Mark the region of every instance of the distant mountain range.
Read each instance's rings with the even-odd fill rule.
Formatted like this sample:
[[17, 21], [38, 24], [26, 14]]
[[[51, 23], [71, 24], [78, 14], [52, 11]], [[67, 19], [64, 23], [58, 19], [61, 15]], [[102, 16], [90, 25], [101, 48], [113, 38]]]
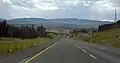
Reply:
[[0, 22], [1, 21], [5, 19], [0, 18]]
[[94, 27], [98, 27], [98, 25], [103, 24], [108, 24], [112, 22], [104, 21], [95, 20], [83, 19], [69, 18], [52, 19], [48, 19], [40, 18], [17, 18], [13, 19], [7, 20], [7, 23], [12, 24], [39, 24], [37, 25], [42, 24], [46, 27], [49, 28], [59, 28], [57, 27], [62, 28], [88, 28], [92, 27], [93, 24]]

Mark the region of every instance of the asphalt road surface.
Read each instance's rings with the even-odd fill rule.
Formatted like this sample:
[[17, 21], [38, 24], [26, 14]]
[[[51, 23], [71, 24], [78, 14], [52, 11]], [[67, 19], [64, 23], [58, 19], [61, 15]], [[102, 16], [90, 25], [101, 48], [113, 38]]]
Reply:
[[[64, 39], [58, 42], [57, 43], [57, 44], [51, 47], [35, 57], [36, 58], [32, 58], [32, 60], [27, 63], [120, 63], [120, 58], [119, 54], [115, 53], [120, 51], [114, 51], [114, 53], [112, 49], [108, 51], [109, 48], [103, 46], [99, 46], [92, 44], [81, 42], [76, 41], [67, 39]], [[30, 57], [29, 59], [31, 59]]]

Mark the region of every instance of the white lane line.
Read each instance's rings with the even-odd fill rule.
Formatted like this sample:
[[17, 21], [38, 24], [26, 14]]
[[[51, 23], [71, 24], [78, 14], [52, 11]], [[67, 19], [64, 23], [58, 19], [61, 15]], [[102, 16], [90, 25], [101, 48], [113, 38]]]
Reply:
[[97, 59], [94, 55], [90, 54], [88, 55], [94, 59]]
[[77, 45], [76, 46], [76, 47], [82, 49], [82, 48]]
[[55, 43], [42, 51], [30, 58], [23, 63], [28, 63], [33, 60], [40, 55], [46, 51], [59, 43], [60, 42], [57, 42]]
[[77, 45], [75, 46], [80, 49], [84, 52], [85, 52], [87, 51]]
[[83, 52], [87, 52], [83, 49], [82, 50]]
[[[82, 48], [77, 45], [76, 46], [76, 47], [81, 49], [84, 53], [87, 52], [86, 50]], [[97, 59], [94, 55], [90, 54], [88, 55], [94, 59]]]

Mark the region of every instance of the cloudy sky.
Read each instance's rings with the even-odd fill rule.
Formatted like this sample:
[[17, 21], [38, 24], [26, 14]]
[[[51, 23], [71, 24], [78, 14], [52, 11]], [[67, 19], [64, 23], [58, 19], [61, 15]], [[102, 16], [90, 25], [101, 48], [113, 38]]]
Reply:
[[120, 16], [120, 0], [0, 0], [0, 18], [8, 18], [6, 19], [12, 18], [29, 17], [35, 17], [39, 18], [37, 17], [44, 18], [74, 18], [89, 19], [106, 20], [114, 20], [114, 15], [115, 7], [117, 10], [117, 17], [119, 20]]

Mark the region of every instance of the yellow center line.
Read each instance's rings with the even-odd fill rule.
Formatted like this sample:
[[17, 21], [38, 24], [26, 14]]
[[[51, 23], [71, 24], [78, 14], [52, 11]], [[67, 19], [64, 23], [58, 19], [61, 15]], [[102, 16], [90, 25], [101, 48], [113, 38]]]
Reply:
[[59, 44], [57, 43], [59, 42], [55, 43], [42, 51], [37, 54], [26, 61], [23, 63], [28, 63], [34, 59], [38, 56], [42, 54], [43, 53], [57, 44]]

